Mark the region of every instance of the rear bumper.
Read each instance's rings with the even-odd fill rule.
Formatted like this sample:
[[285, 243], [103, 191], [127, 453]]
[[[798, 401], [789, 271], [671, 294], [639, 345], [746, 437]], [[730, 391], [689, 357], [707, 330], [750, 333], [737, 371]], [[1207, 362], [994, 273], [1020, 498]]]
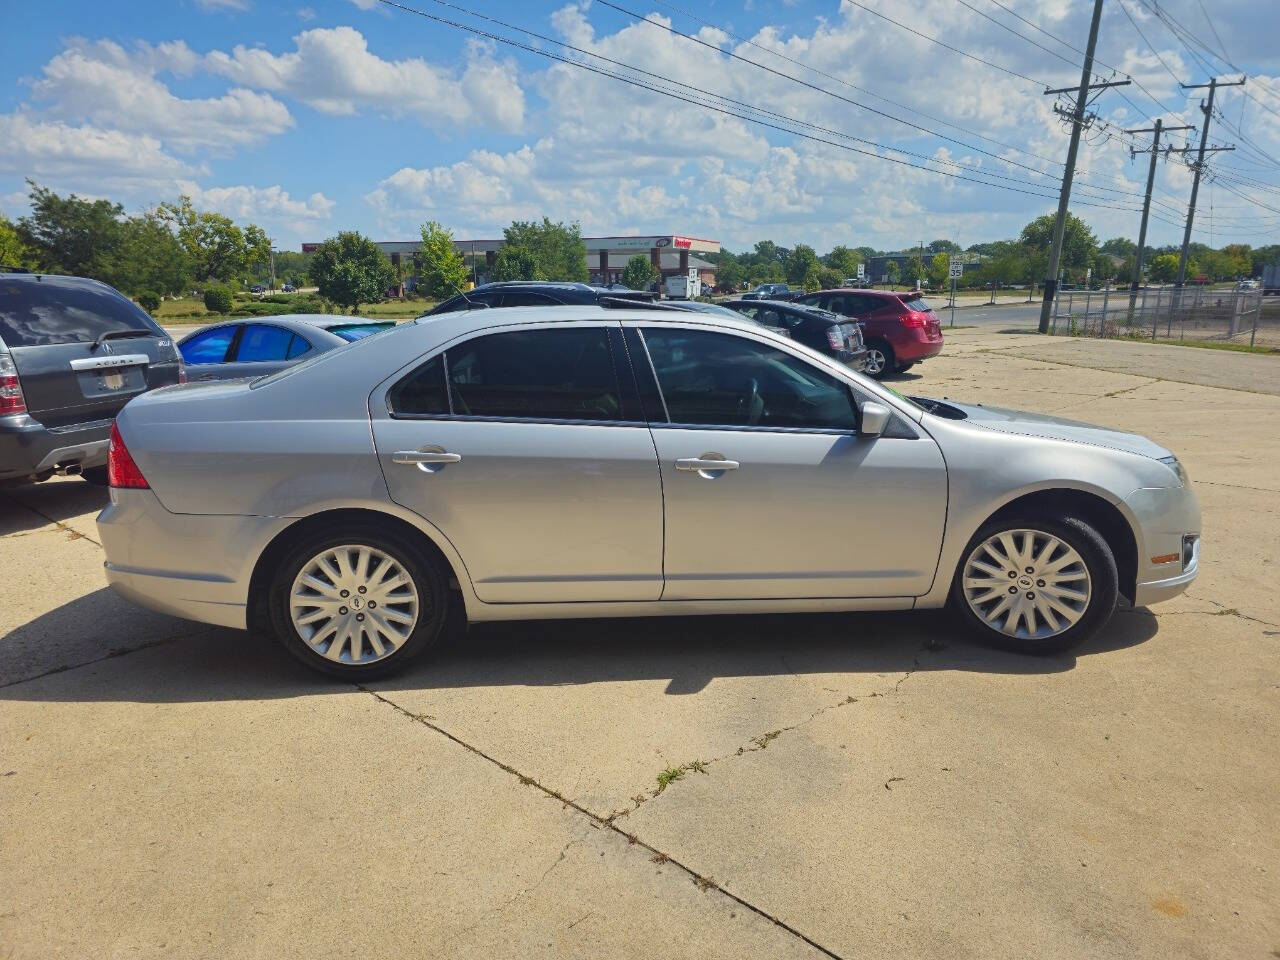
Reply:
[[843, 351], [837, 355], [837, 359], [857, 372], [866, 372], [867, 350], [864, 348], [856, 351]]
[[75, 463], [83, 469], [106, 464], [111, 423], [110, 419], [50, 429], [30, 416], [24, 414], [0, 418], [0, 480], [35, 478], [52, 471], [59, 464]]
[[916, 363], [935, 356], [941, 352], [943, 347], [943, 339], [934, 341], [919, 339], [913, 337], [893, 344], [895, 355], [898, 361], [904, 363]]
[[177, 514], [168, 512], [151, 490], [111, 489], [112, 502], [98, 515], [97, 524], [106, 559], [105, 570], [109, 585], [123, 597], [142, 606], [179, 617], [239, 629], [246, 628], [249, 587], [255, 562], [268, 542], [292, 521], [283, 518]]

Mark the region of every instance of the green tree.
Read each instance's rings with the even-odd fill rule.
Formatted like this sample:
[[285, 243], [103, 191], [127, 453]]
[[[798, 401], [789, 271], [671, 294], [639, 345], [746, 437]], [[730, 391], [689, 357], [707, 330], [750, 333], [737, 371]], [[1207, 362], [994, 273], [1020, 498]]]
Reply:
[[463, 257], [454, 250], [452, 233], [435, 221], [429, 221], [421, 225], [421, 243], [418, 253], [418, 285], [428, 296], [437, 299], [444, 299], [461, 292], [467, 281], [467, 270]]
[[203, 300], [206, 309], [210, 312], [225, 315], [229, 313], [233, 306], [233, 297], [229, 288], [221, 286], [211, 286], [204, 291]]
[[856, 251], [842, 245], [837, 245], [823, 258], [826, 265], [837, 272], [841, 274], [841, 283], [844, 279], [856, 277], [857, 273], [857, 268], [863, 261], [861, 255]]
[[393, 267], [385, 254], [368, 238], [354, 231], [344, 231], [325, 241], [314, 253], [310, 267], [310, 277], [317, 287], [321, 296], [355, 313], [361, 303], [380, 302], [395, 279]]
[[[244, 232], [229, 218], [217, 213], [196, 211], [189, 196], [182, 195], [177, 203], [165, 203], [160, 206], [158, 213], [172, 225], [189, 261], [193, 275], [198, 282], [217, 281], [225, 283], [242, 274], [248, 268], [250, 253]], [[260, 256], [260, 251], [255, 251], [255, 256]]]
[[554, 223], [545, 216], [542, 221], [514, 222], [503, 231], [506, 246], [520, 247], [532, 256], [541, 275], [538, 279], [585, 282], [590, 278], [586, 262], [586, 250], [578, 224]]
[[932, 288], [939, 289], [949, 286], [949, 272], [951, 257], [950, 252], [941, 251], [934, 253], [927, 271], [928, 280]]
[[[1061, 266], [1068, 271], [1077, 270], [1081, 272], [1092, 265], [1098, 249], [1096, 237], [1084, 221], [1068, 213], [1064, 233]], [[1056, 219], [1055, 215], [1045, 215], [1026, 225], [1021, 232], [1020, 239], [1022, 244], [1034, 250], [1048, 252], [1051, 246]]]
[[250, 274], [269, 279], [271, 270], [272, 256], [271, 242], [264, 229], [255, 224], [250, 223], [243, 230], [243, 234], [245, 246], [245, 261], [246, 269]]
[[623, 271], [621, 279], [623, 284], [632, 289], [639, 291], [648, 290], [656, 275], [650, 260], [647, 256], [637, 254], [629, 258]]
[[963, 252], [959, 244], [947, 239], [936, 239], [929, 243], [926, 248], [930, 253], [939, 254], [937, 253], [953, 254]]
[[754, 247], [754, 258], [756, 263], [765, 266], [775, 263], [780, 266], [785, 263], [789, 251], [776, 245], [773, 241], [764, 240], [756, 243]]
[[143, 291], [137, 295], [137, 301], [140, 306], [150, 314], [154, 314], [158, 308], [161, 302], [161, 298], [159, 294], [154, 291]]
[[1137, 246], [1135, 242], [1124, 237], [1115, 237], [1108, 240], [1100, 246], [1100, 252], [1120, 257], [1128, 257], [1136, 254]]
[[901, 273], [901, 269], [897, 260], [889, 260], [886, 265], [885, 271], [888, 277], [888, 283], [891, 285], [896, 285]]
[[925, 279], [925, 270], [921, 256], [917, 253], [912, 255], [908, 263], [907, 274], [907, 279], [912, 286], [919, 288]]
[[543, 273], [535, 253], [526, 247], [513, 245], [502, 247], [497, 254], [489, 279], [496, 281], [525, 280], [547, 280], [547, 276]]
[[785, 273], [788, 283], [794, 285], [803, 285], [811, 272], [816, 276], [816, 270], [820, 265], [816, 252], [811, 246], [804, 244], [798, 244], [791, 251], [787, 257], [784, 266]]
[[18, 221], [17, 232], [20, 241], [34, 253], [37, 268], [43, 271], [89, 277], [112, 283], [116, 282], [115, 270], [122, 229], [123, 207], [103, 199], [90, 201], [73, 194], [63, 197], [29, 180], [31, 213]]
[[16, 228], [7, 218], [0, 214], [0, 265], [33, 269], [38, 266], [36, 254], [20, 237]]
[[168, 223], [156, 212], [148, 212], [128, 219], [122, 224], [113, 273], [120, 290], [135, 296], [148, 291], [164, 294], [178, 294], [191, 288], [191, 270], [186, 251], [171, 230]]
[[1158, 255], [1151, 260], [1148, 275], [1151, 281], [1162, 283], [1172, 282], [1176, 278], [1179, 261], [1179, 256], [1171, 253]]
[[717, 262], [715, 271], [717, 284], [737, 289], [746, 281], [747, 269], [736, 255], [723, 250]]

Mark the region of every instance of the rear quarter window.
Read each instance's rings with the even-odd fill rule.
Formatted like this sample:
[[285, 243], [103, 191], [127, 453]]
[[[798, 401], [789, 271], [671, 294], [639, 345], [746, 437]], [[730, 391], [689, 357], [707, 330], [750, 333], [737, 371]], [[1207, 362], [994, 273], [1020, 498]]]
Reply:
[[918, 312], [931, 312], [933, 308], [922, 298], [915, 298], [903, 301], [905, 307], [910, 310]]
[[0, 339], [11, 347], [35, 346], [93, 341], [103, 333], [143, 329], [151, 331], [157, 336], [164, 336], [163, 332], [142, 309], [111, 288], [103, 285], [60, 282], [55, 278], [25, 278], [20, 280], [0, 275]]

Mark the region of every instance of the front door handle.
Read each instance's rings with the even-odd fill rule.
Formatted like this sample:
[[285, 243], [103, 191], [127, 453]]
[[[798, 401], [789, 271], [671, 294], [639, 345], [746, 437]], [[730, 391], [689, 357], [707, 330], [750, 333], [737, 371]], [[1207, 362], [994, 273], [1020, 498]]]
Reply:
[[441, 447], [434, 445], [429, 445], [418, 450], [405, 450], [397, 451], [392, 454], [392, 462], [396, 464], [416, 466], [418, 470], [427, 473], [434, 473], [440, 471], [444, 465], [457, 463], [462, 460], [462, 455], [444, 451]]
[[720, 476], [724, 471], [735, 470], [739, 469], [740, 465], [738, 461], [726, 459], [718, 454], [705, 454], [700, 457], [676, 459], [675, 463], [676, 469], [681, 471], [696, 472], [700, 476], [706, 479], [714, 479]]

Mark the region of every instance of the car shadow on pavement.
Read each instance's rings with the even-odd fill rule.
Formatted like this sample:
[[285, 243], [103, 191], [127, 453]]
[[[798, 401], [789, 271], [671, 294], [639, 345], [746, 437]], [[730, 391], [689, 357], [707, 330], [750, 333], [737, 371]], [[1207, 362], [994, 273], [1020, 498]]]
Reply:
[[95, 514], [106, 506], [109, 501], [108, 489], [72, 477], [66, 480], [19, 486], [0, 487], [0, 535], [27, 532], [47, 525], [50, 521], [61, 523], [75, 517], [90, 513]]
[[[477, 688], [513, 685], [562, 686], [634, 680], [666, 680], [666, 695], [695, 695], [718, 677], [825, 674], [868, 675], [947, 670], [1033, 676], [1072, 670], [1079, 658], [1103, 654], [1141, 644], [1157, 634], [1157, 618], [1146, 609], [1120, 611], [1108, 627], [1085, 645], [1067, 654], [1033, 657], [982, 647], [965, 638], [956, 623], [943, 612], [693, 617], [616, 620], [543, 621], [478, 625], [469, 631], [456, 631], [438, 648], [400, 674], [376, 683], [380, 690]], [[40, 674], [0, 687], [0, 699], [21, 701], [182, 702], [287, 698], [351, 690], [351, 686], [311, 673], [267, 637], [174, 620], [172, 634], [152, 629], [152, 638], [129, 644], [130, 624], [119, 616], [104, 618], [111, 594], [105, 589], [73, 601], [0, 638], [0, 655], [22, 631], [44, 632], [41, 620], [82, 624], [86, 632], [103, 631], [102, 658], [59, 663], [53, 656]]]

